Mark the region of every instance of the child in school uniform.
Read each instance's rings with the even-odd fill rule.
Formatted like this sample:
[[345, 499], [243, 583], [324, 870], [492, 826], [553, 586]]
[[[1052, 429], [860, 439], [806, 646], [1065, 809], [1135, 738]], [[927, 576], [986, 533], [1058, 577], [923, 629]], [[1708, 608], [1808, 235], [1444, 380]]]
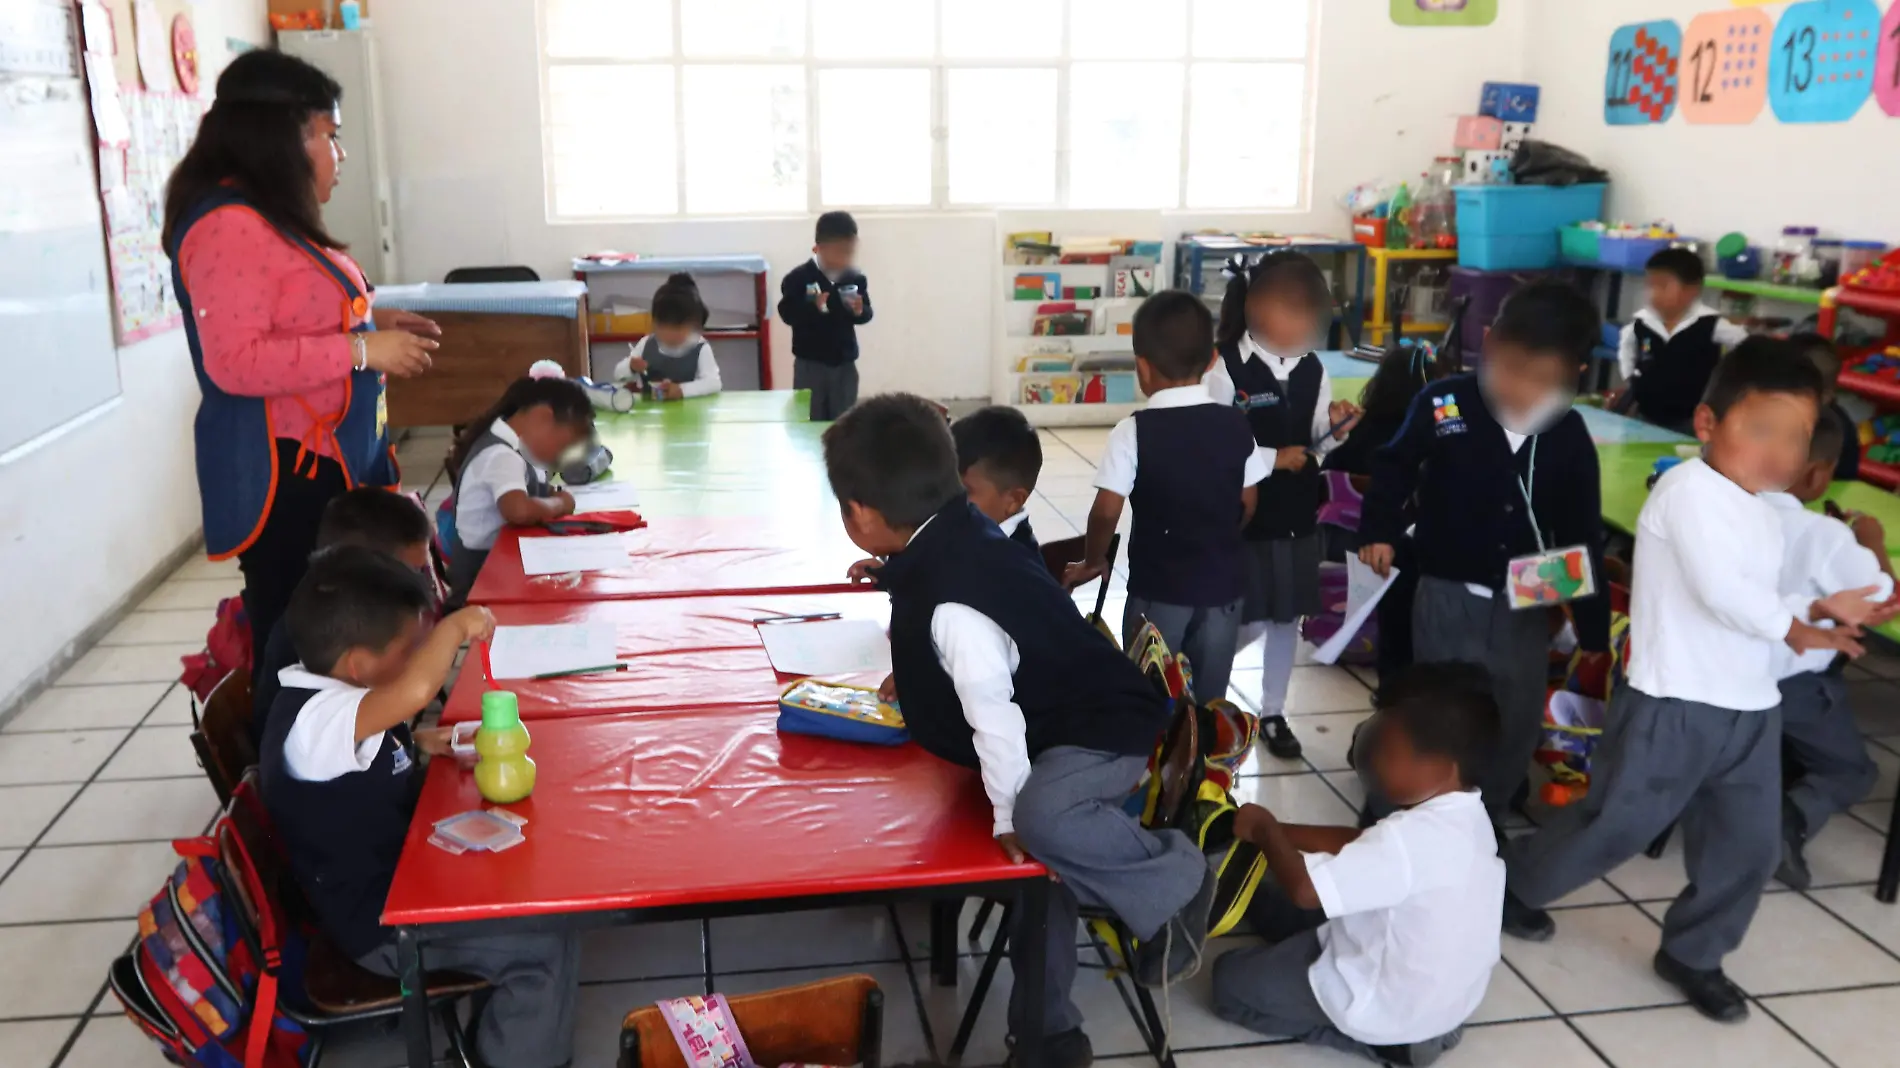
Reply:
[[1833, 420], [1840, 428], [1844, 441], [1832, 477], [1836, 481], [1858, 481], [1861, 452], [1858, 423], [1838, 401], [1838, 378], [1843, 368], [1843, 362], [1838, 349], [1826, 338], [1816, 333], [1798, 333], [1790, 336], [1788, 340], [1802, 349], [1821, 373], [1823, 382], [1822, 421]]
[[[1798, 655], [1784, 645], [1776, 650], [1776, 670], [1780, 691], [1784, 758], [1792, 757], [1793, 773], [1782, 803], [1782, 860], [1775, 877], [1792, 888], [1804, 890], [1812, 883], [1804, 848], [1829, 818], [1865, 798], [1879, 775], [1848, 704], [1837, 654], [1825, 649]], [[1837, 453], [1843, 449], [1842, 427], [1823, 412], [1815, 425], [1806, 468], [1788, 491], [1761, 494], [1781, 523], [1785, 546], [1778, 588], [1784, 596], [1817, 599], [1839, 590], [1874, 587], [1874, 597], [1883, 601], [1894, 593], [1894, 584], [1881, 524], [1870, 516], [1845, 520], [1809, 510], [1805, 506], [1823, 498], [1834, 473]]]
[[[1740, 945], [1780, 856], [1781, 720], [1775, 662], [1777, 647], [1859, 653], [1858, 627], [1891, 618], [1894, 607], [1869, 601], [1873, 586], [1832, 592], [1824, 598], [1782, 595], [1779, 585], [1786, 541], [1776, 510], [1758, 495], [1792, 485], [1805, 462], [1819, 407], [1820, 375], [1798, 349], [1783, 341], [1756, 336], [1721, 360], [1693, 422], [1705, 456], [1681, 463], [1660, 477], [1638, 518], [1633, 569], [1628, 683], [1615, 691], [1585, 799], [1558, 811], [1539, 831], [1506, 844], [1507, 889], [1504, 932], [1538, 941], [1552, 937], [1555, 923], [1540, 908], [1603, 875], [1633, 856], [1674, 823], [1684, 836], [1689, 883], [1665, 914], [1654, 969], [1699, 1011], [1718, 1021], [1739, 1021], [1749, 1014], [1745, 995], [1722, 973], [1722, 959]], [[1816, 625], [1829, 618], [1845, 625], [1835, 630]]]
[[[449, 751], [446, 727], [412, 735], [407, 723], [439, 692], [463, 643], [489, 638], [495, 623], [485, 608], [462, 609], [428, 630], [431, 591], [420, 575], [392, 557], [359, 546], [339, 546], [316, 553], [286, 612], [291, 641], [303, 659], [280, 673], [282, 688], [272, 708], [260, 754], [261, 793], [299, 886], [324, 933], [362, 967], [385, 976], [397, 976], [396, 939], [379, 919], [417, 802], [422, 779], [416, 749], [441, 757]], [[424, 963], [432, 969], [475, 974], [493, 983], [475, 1035], [480, 1063], [496, 1068], [553, 1068], [571, 1061], [578, 979], [579, 941], [572, 935], [524, 934], [453, 938], [428, 944]]]
[[712, 395], [721, 391], [722, 383], [716, 357], [702, 333], [710, 314], [691, 275], [680, 271], [669, 276], [652, 296], [652, 332], [630, 347], [629, 355], [614, 367], [612, 377], [616, 383], [626, 384], [641, 380], [653, 387], [655, 397], [664, 401]]
[[1133, 316], [1133, 341], [1139, 382], [1148, 402], [1143, 410], [1120, 421], [1111, 432], [1097, 474], [1098, 493], [1088, 518], [1085, 560], [1070, 567], [1064, 581], [1072, 586], [1103, 574], [1109, 542], [1127, 502], [1135, 508], [1128, 552], [1129, 584], [1122, 628], [1123, 644], [1131, 643], [1144, 618], [1156, 626], [1171, 650], [1188, 655], [1196, 697], [1204, 701], [1226, 697], [1239, 635], [1245, 583], [1243, 528], [1253, 513], [1269, 465], [1257, 448], [1248, 418], [1238, 407], [1217, 404], [1202, 383], [1213, 359], [1213, 318], [1197, 295], [1171, 289], [1147, 298]]
[[[979, 771], [992, 808], [997, 845], [1013, 861], [1033, 856], [1061, 878], [1050, 887], [1043, 1014], [1044, 1062], [1059, 1068], [1081, 1068], [1093, 1055], [1070, 993], [1077, 967], [1076, 928], [1080, 903], [1108, 908], [1142, 941], [1131, 967], [1136, 980], [1152, 987], [1177, 979], [1197, 966], [1206, 934], [1216, 880], [1198, 847], [1184, 833], [1146, 831], [1121, 805], [1144, 775], [1149, 755], [1168, 721], [1169, 707], [1136, 666], [1087, 622], [1041, 561], [1014, 544], [972, 508], [957, 476], [955, 447], [939, 413], [919, 397], [891, 393], [862, 402], [823, 434], [827, 475], [853, 543], [886, 561], [873, 574], [890, 599], [893, 682], [912, 740], [939, 758]], [[1025, 1005], [1011, 1001], [1011, 1031], [1023, 1027]], [[1011, 947], [1020, 968], [1028, 939], [1016, 938]]]
[[[1508, 297], [1485, 340], [1481, 371], [1435, 381], [1416, 398], [1398, 435], [1376, 452], [1363, 510], [1360, 560], [1382, 576], [1391, 572], [1395, 545], [1415, 523], [1412, 539], [1418, 579], [1413, 608], [1413, 653], [1418, 662], [1475, 662], [1489, 669], [1503, 728], [1493, 761], [1477, 781], [1495, 818], [1525, 790], [1529, 762], [1541, 736], [1550, 636], [1548, 610], [1513, 608], [1506, 573], [1512, 560], [1582, 546], [1603, 591], [1599, 472], [1595, 447], [1581, 416], [1570, 408], [1579, 367], [1588, 357], [1598, 331], [1599, 317], [1587, 296], [1560, 282], [1533, 282]], [[1608, 597], [1602, 592], [1571, 601], [1581, 647], [1598, 659], [1607, 655], [1609, 627]]]
[[540, 526], [574, 513], [573, 496], [552, 486], [549, 475], [569, 450], [589, 439], [593, 429], [593, 407], [582, 385], [554, 373], [520, 378], [510, 385], [494, 406], [467, 426], [450, 451], [447, 465], [454, 479], [455, 539], [451, 548], [449, 609], [462, 606], [503, 526]]
[[1216, 403], [1243, 411], [1272, 474], [1259, 484], [1257, 505], [1245, 529], [1244, 585], [1240, 647], [1263, 641], [1263, 673], [1259, 707], [1262, 735], [1271, 754], [1288, 760], [1301, 756], [1301, 746], [1285, 718], [1287, 694], [1298, 644], [1300, 617], [1320, 612], [1317, 512], [1321, 501], [1320, 460], [1347, 437], [1359, 413], [1355, 404], [1333, 400], [1330, 379], [1312, 347], [1333, 304], [1325, 278], [1312, 260], [1294, 251], [1273, 252], [1251, 264], [1237, 256], [1227, 264], [1228, 283], [1220, 310], [1216, 361], [1204, 377], [1206, 387]]
[[1025, 416], [1015, 407], [997, 405], [980, 408], [951, 424], [961, 479], [972, 504], [1014, 541], [1039, 554], [1040, 546], [1026, 515], [1026, 503], [1035, 489], [1042, 462], [1040, 438]]
[[1248, 915], [1257, 932], [1275, 944], [1232, 951], [1214, 962], [1214, 1009], [1221, 1018], [1252, 1030], [1351, 1053], [1389, 1065], [1427, 1066], [1459, 1042], [1463, 1025], [1482, 1001], [1501, 952], [1497, 916], [1503, 898], [1505, 873], [1477, 783], [1499, 734], [1498, 712], [1484, 671], [1475, 665], [1422, 664], [1411, 667], [1379, 695], [1372, 767], [1383, 792], [1401, 803], [1396, 811], [1367, 828], [1287, 825], [1261, 806], [1248, 804], [1235, 815], [1234, 833], [1264, 851], [1270, 880], [1261, 886]]
[[1683, 248], [1668, 248], [1655, 253], [1644, 266], [1648, 302], [1623, 329], [1619, 349], [1619, 367], [1623, 381], [1623, 394], [1612, 400], [1612, 405], [1652, 423], [1688, 433], [1694, 411], [1722, 354], [1748, 336], [1744, 329], [1728, 322], [1701, 300], [1706, 269], [1697, 253]]
[[[427, 514], [408, 496], [385, 489], [360, 486], [335, 498], [325, 507], [316, 535], [317, 550], [346, 545], [362, 547], [392, 557], [425, 579], [433, 595], [437, 589], [430, 550], [432, 533]], [[251, 737], [254, 748], [260, 746], [269, 711], [280, 688], [278, 674], [298, 661], [286, 624], [281, 618], [272, 630], [256, 664]]]
[[855, 328], [873, 320], [873, 310], [865, 277], [854, 265], [859, 240], [856, 220], [845, 211], [824, 212], [817, 221], [812, 259], [791, 270], [782, 281], [778, 315], [791, 329], [794, 360], [794, 388], [810, 390], [810, 420], [825, 421], [837, 419], [856, 402], [859, 378], [856, 363], [860, 353]]

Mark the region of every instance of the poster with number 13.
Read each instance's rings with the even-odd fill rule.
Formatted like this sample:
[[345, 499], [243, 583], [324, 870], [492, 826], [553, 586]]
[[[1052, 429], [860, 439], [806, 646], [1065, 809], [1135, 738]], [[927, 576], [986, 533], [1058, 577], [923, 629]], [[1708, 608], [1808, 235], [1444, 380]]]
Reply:
[[1775, 27], [1768, 76], [1769, 104], [1780, 121], [1788, 123], [1822, 123], [1847, 121], [1862, 107], [1874, 87], [1881, 14], [1873, 0], [1809, 0], [1789, 6]]

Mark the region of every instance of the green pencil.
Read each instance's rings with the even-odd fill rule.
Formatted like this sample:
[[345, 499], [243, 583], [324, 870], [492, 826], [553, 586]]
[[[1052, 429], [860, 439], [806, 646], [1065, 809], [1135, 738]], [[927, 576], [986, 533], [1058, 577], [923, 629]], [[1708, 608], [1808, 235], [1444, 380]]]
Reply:
[[626, 670], [628, 665], [622, 661], [617, 663], [540, 674], [531, 676], [531, 680], [545, 680], [600, 673], [620, 671]]

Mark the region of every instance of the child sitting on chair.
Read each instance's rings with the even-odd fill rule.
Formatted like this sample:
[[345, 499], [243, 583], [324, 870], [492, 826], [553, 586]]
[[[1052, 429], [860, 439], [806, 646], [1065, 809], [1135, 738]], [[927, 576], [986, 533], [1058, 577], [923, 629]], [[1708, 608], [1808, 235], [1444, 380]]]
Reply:
[[630, 347], [629, 355], [615, 366], [612, 377], [615, 382], [623, 385], [641, 378], [651, 387], [657, 400], [671, 400], [712, 395], [721, 391], [722, 383], [716, 357], [702, 333], [710, 314], [691, 275], [681, 272], [670, 275], [652, 297], [652, 332]]
[[1622, 411], [1633, 406], [1636, 416], [1658, 425], [1689, 432], [1693, 413], [1722, 354], [1747, 337], [1746, 330], [1728, 322], [1701, 300], [1706, 269], [1699, 255], [1686, 248], [1667, 248], [1656, 253], [1646, 262], [1645, 277], [1649, 301], [1622, 330], [1618, 359], [1624, 391], [1612, 400], [1612, 407]]
[[1281, 824], [1269, 810], [1249, 803], [1235, 816], [1234, 833], [1264, 852], [1271, 881], [1261, 886], [1250, 914], [1259, 933], [1276, 943], [1227, 953], [1214, 963], [1214, 1009], [1221, 1018], [1264, 1034], [1286, 1036], [1393, 1065], [1428, 1066], [1460, 1041], [1461, 1028], [1483, 999], [1501, 948], [1497, 917], [1503, 901], [1505, 873], [1477, 782], [1499, 737], [1499, 715], [1486, 672], [1475, 664], [1432, 663], [1412, 666], [1378, 697], [1376, 742], [1369, 763], [1382, 793], [1400, 807], [1366, 829]]
[[962, 481], [972, 505], [1000, 527], [1007, 536], [1034, 552], [1040, 549], [1024, 508], [1034, 491], [1043, 461], [1039, 436], [1023, 414], [1014, 407], [998, 405], [979, 409], [950, 424]]

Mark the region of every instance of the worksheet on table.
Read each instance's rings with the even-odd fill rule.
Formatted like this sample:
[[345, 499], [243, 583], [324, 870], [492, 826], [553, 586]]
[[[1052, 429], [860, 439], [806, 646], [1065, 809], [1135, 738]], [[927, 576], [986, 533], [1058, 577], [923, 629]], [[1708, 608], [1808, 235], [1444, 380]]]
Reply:
[[891, 665], [890, 645], [884, 629], [874, 622], [863, 619], [829, 619], [801, 622], [759, 624], [758, 630], [774, 669], [782, 674], [827, 677], [863, 672], [889, 672]]
[[622, 567], [628, 563], [628, 554], [623, 534], [617, 533], [594, 535], [524, 537], [518, 542], [524, 574], [534, 576], [606, 570]]
[[574, 500], [576, 513], [632, 509], [638, 507], [639, 501], [637, 489], [631, 482], [611, 481], [607, 482], [565, 487]]
[[585, 623], [526, 626], [496, 626], [489, 648], [489, 666], [497, 680], [532, 678], [536, 676], [613, 665], [617, 658], [616, 631], [611, 623]]

